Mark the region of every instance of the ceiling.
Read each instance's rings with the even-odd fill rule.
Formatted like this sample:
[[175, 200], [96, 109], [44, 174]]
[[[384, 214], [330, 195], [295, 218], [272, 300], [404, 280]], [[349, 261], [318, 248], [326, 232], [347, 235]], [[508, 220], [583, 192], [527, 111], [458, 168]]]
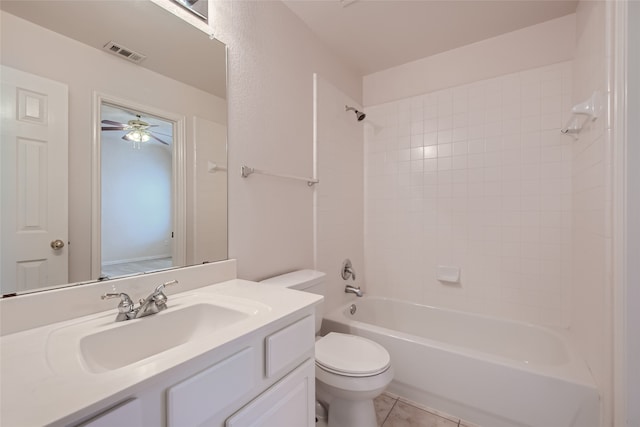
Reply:
[[369, 74], [539, 23], [575, 12], [578, 0], [509, 0], [495, 1], [473, 0], [354, 0], [285, 0], [285, 4], [332, 50], [344, 61], [364, 75]]

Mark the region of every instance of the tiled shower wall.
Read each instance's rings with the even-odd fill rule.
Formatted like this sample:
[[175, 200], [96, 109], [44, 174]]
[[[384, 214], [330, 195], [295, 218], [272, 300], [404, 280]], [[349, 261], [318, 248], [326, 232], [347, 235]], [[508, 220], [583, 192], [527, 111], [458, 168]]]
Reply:
[[[559, 133], [571, 105], [572, 62], [564, 62], [367, 108], [368, 120], [365, 129], [365, 249], [367, 292], [427, 304], [558, 326], [568, 326], [571, 276], [571, 146], [573, 138]], [[442, 283], [435, 278], [438, 265], [461, 267], [460, 284]]]

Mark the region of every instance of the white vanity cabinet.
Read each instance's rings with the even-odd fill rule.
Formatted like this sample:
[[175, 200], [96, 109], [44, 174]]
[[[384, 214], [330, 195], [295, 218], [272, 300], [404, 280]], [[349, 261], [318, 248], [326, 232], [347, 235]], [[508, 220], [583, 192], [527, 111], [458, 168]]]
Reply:
[[[322, 300], [322, 296], [236, 279], [231, 279], [169, 296], [171, 303], [167, 310], [149, 317], [123, 322], [114, 322], [116, 310], [100, 311], [0, 336], [1, 376], [0, 425], [27, 427], [222, 427], [254, 426], [269, 427], [313, 427], [315, 410], [314, 361], [315, 306]], [[134, 293], [136, 287], [152, 288], [148, 283], [138, 283], [135, 277], [122, 291]], [[188, 284], [189, 276], [185, 273], [177, 279]], [[89, 289], [90, 293], [100, 295], [104, 290]], [[7, 307], [6, 301], [0, 300], [0, 306]]]
[[145, 388], [143, 384], [136, 393], [125, 397], [113, 406], [84, 417], [81, 422], [66, 424], [81, 427], [136, 427], [140, 426], [193, 427], [199, 426], [224, 427], [262, 426], [267, 427], [311, 427], [315, 425], [315, 387], [314, 341], [315, 323], [313, 314], [304, 313], [298, 316], [274, 323], [227, 346], [211, 355], [206, 354], [177, 368], [166, 377]]

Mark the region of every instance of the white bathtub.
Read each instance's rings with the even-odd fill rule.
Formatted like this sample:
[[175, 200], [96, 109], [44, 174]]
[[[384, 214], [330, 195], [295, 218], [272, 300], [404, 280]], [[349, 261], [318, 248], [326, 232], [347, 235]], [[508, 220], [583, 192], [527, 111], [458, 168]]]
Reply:
[[459, 417], [484, 427], [597, 427], [599, 423], [599, 395], [585, 363], [572, 352], [563, 336], [549, 329], [523, 323], [502, 320], [389, 299], [366, 296], [355, 300], [356, 312], [350, 315], [350, 304], [328, 313], [323, 320], [323, 333], [331, 331], [349, 333], [369, 338], [383, 345], [390, 353], [395, 373], [395, 377], [388, 390], [421, 404]]

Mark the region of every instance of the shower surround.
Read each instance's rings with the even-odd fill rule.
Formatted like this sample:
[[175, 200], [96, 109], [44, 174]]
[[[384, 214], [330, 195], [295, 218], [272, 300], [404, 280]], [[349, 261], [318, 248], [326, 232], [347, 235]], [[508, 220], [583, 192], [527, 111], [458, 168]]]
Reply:
[[[574, 138], [560, 133], [572, 105], [572, 61], [564, 62], [474, 82], [366, 108], [368, 124], [365, 129], [365, 246], [367, 289], [372, 294], [552, 326], [568, 326], [570, 315], [571, 248], [571, 146]], [[462, 267], [461, 284], [446, 284], [435, 279], [438, 265]]]
[[[580, 2], [574, 14], [366, 76], [364, 80], [364, 103], [370, 126], [366, 127], [365, 188], [365, 273], [368, 291], [376, 295], [397, 297], [426, 304], [568, 328], [570, 342], [585, 359], [600, 391], [602, 425], [612, 424], [614, 409], [614, 359], [615, 330], [614, 297], [619, 291], [612, 269], [615, 265], [612, 203], [614, 199], [613, 162], [616, 109], [610, 109], [615, 79], [611, 71], [616, 56], [614, 30], [619, 2]], [[596, 91], [602, 96], [601, 117], [586, 125], [576, 139], [558, 134], [572, 106], [589, 98]], [[446, 285], [435, 280], [437, 265], [462, 266], [461, 285]], [[444, 127], [433, 142], [433, 117]], [[451, 102], [451, 150], [448, 146], [449, 98]], [[419, 158], [419, 135], [423, 135], [421, 172]], [[423, 132], [419, 132], [418, 118], [421, 102]]]

